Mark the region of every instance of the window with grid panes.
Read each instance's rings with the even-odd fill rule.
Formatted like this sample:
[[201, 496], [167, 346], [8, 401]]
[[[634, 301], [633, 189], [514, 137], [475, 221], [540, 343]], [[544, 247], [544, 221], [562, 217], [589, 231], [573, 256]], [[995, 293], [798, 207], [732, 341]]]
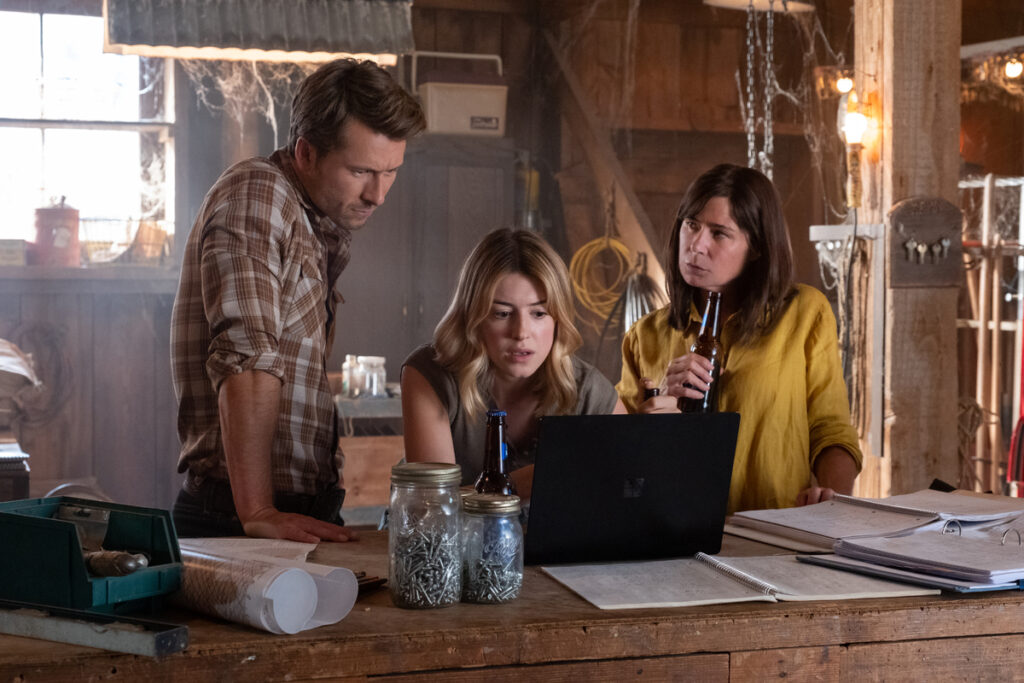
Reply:
[[109, 245], [114, 250], [130, 241], [141, 222], [147, 222], [173, 233], [172, 109], [163, 75], [170, 72], [169, 61], [103, 53], [103, 21], [101, 17], [48, 12], [44, 2], [40, 11], [0, 11], [0, 160], [0, 239], [35, 240], [35, 210], [61, 202], [80, 211], [79, 237], [83, 245]]

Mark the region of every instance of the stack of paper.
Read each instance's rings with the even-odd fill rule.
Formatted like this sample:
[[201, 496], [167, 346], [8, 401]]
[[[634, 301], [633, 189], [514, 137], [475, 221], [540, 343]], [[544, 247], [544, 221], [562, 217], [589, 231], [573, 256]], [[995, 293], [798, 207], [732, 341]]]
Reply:
[[835, 554], [842, 557], [926, 576], [918, 577], [918, 582], [936, 586], [934, 579], [947, 579], [962, 583], [962, 587], [950, 586], [953, 590], [979, 590], [983, 588], [1015, 588], [1024, 578], [1024, 549], [1018, 544], [1016, 535], [1010, 544], [992, 534], [944, 530], [936, 523], [912, 532], [886, 537], [851, 539], [842, 539], [835, 544]]
[[[977, 508], [959, 510], [957, 519], [947, 510], [934, 522], [903, 532], [883, 537], [853, 537], [840, 539], [834, 546], [835, 554], [800, 557], [806, 562], [958, 592], [988, 591], [1020, 588], [1024, 579], [1024, 515], [1015, 511], [1020, 504], [1019, 499], [989, 497], [983, 500], [991, 506], [986, 513]], [[957, 501], [979, 501], [976, 497], [957, 495]], [[1005, 514], [997, 514], [1000, 506], [1009, 511]]]
[[955, 520], [961, 523], [973, 523], [1014, 518], [1024, 513], [1024, 500], [994, 496], [984, 497], [929, 490], [882, 499], [869, 499], [838, 495], [832, 500], [809, 506], [782, 509], [743, 511], [728, 517], [726, 532], [804, 552], [830, 552], [838, 539], [888, 535], [908, 531], [936, 521]]

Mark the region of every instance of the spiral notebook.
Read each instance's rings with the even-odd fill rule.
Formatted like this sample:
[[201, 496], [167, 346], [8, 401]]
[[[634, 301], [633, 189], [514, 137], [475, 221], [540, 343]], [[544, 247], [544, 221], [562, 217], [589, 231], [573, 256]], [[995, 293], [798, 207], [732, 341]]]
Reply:
[[674, 607], [754, 601], [776, 602], [900, 597], [940, 594], [938, 588], [926, 588], [805, 564], [792, 555], [737, 557], [714, 557], [698, 552], [694, 557], [652, 561], [543, 567], [545, 572], [601, 610]]
[[554, 416], [541, 418], [525, 547], [526, 564], [548, 564], [621, 561], [690, 556], [698, 552], [717, 553], [720, 549], [740, 416], [736, 413], [707, 414]]

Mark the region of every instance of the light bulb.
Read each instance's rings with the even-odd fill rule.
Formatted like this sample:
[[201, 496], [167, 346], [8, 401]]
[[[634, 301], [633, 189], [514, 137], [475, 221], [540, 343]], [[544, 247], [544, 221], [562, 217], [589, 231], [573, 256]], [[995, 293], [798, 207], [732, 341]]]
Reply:
[[1024, 63], [1015, 58], [1006, 62], [1004, 69], [1005, 75], [1009, 78], [1017, 78], [1021, 76], [1022, 72], [1024, 72]]
[[843, 94], [848, 93], [853, 89], [854, 84], [853, 79], [845, 76], [842, 76], [837, 79], [835, 83], [835, 87], [838, 92]]
[[846, 144], [851, 145], [858, 145], [862, 143], [864, 134], [868, 124], [867, 118], [864, 114], [854, 111], [847, 111], [844, 116], [842, 130]]

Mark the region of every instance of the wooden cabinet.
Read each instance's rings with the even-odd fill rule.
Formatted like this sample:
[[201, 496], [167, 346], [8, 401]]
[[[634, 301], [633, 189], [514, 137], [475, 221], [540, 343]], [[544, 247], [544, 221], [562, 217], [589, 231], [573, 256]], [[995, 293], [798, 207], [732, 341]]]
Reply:
[[404, 164], [385, 203], [377, 210], [365, 228], [354, 234], [351, 263], [340, 277], [337, 288], [346, 302], [338, 307], [338, 323], [329, 370], [340, 371], [345, 354], [386, 356], [388, 382], [398, 382], [402, 360], [416, 347], [431, 340], [434, 328], [446, 309], [464, 259], [483, 235], [496, 228], [511, 226], [514, 214], [515, 152], [510, 139], [461, 136], [422, 135], [409, 143]]
[[[329, 371], [340, 371], [345, 354], [386, 356], [387, 382], [399, 382], [401, 363], [414, 348], [432, 340], [434, 327], [445, 312], [465, 258], [483, 235], [496, 228], [511, 226], [514, 214], [515, 152], [510, 139], [457, 136], [424, 135], [411, 141], [397, 180], [387, 198], [364, 229], [354, 233], [351, 262], [336, 285], [346, 302], [338, 307], [338, 321]], [[342, 448], [345, 453], [346, 509], [381, 506], [387, 504], [391, 466], [405, 454], [401, 435], [342, 438]]]

